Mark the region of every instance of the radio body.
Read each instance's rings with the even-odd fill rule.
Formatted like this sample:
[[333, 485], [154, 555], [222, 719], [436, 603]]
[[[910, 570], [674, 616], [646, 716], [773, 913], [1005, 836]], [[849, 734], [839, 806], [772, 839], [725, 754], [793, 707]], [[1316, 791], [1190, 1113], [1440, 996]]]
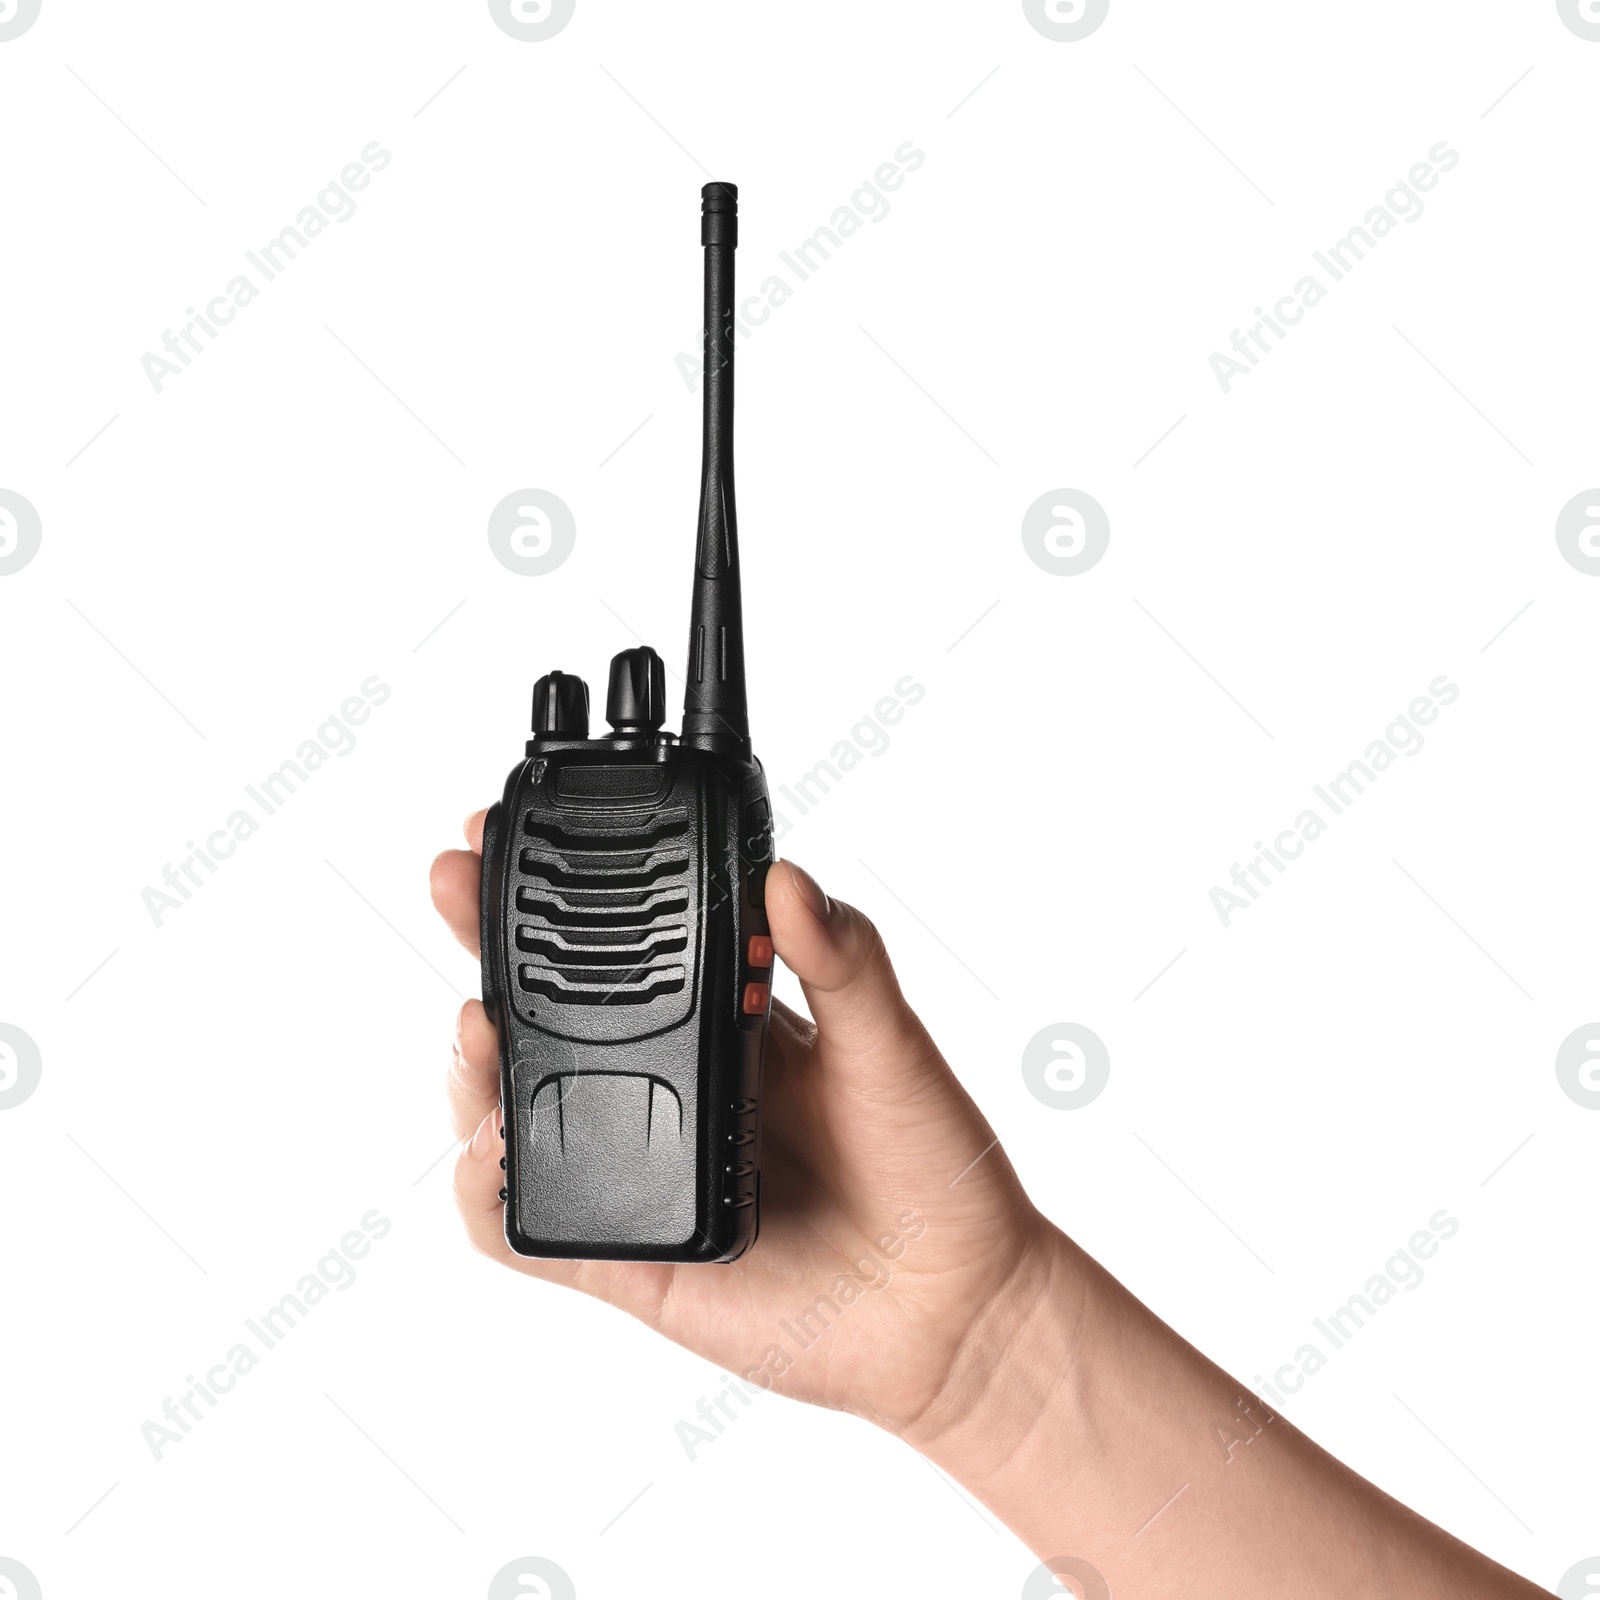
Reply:
[[702, 190], [706, 313], [703, 467], [683, 736], [664, 732], [665, 668], [653, 649], [635, 646], [613, 658], [606, 707], [611, 734], [590, 738], [588, 690], [579, 677], [549, 672], [534, 687], [533, 735], [484, 826], [481, 933], [483, 1001], [499, 1032], [506, 1240], [528, 1256], [692, 1262], [732, 1261], [755, 1241], [759, 1209], [758, 1107], [773, 958], [762, 893], [774, 846], [766, 783], [748, 740], [732, 457], [733, 254], [737, 241], [737, 190], [715, 183]]

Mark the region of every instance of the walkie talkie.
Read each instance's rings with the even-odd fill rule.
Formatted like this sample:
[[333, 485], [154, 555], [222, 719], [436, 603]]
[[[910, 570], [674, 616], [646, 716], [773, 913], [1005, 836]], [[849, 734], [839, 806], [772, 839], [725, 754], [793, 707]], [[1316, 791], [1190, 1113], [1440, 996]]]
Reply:
[[589, 737], [588, 687], [577, 676], [551, 671], [534, 685], [532, 739], [483, 827], [482, 999], [500, 1034], [506, 1240], [520, 1255], [686, 1262], [731, 1261], [751, 1246], [758, 1228], [758, 1106], [773, 957], [762, 893], [773, 852], [770, 800], [748, 733], [732, 456], [736, 187], [713, 182], [702, 189], [704, 268], [703, 466], [682, 737], [664, 731], [665, 669], [652, 648], [628, 648], [612, 658], [606, 710], [610, 736]]

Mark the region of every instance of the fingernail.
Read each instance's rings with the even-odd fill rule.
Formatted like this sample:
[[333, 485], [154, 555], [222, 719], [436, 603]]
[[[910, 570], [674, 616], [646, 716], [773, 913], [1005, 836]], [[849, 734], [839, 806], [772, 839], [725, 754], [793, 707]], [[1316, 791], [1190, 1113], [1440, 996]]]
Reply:
[[496, 1140], [496, 1130], [499, 1125], [500, 1112], [497, 1107], [483, 1119], [473, 1134], [470, 1145], [470, 1152], [475, 1159], [483, 1159], [489, 1154]]
[[820, 923], [826, 924], [831, 914], [831, 903], [816, 881], [804, 870], [790, 861], [789, 865], [804, 903]]

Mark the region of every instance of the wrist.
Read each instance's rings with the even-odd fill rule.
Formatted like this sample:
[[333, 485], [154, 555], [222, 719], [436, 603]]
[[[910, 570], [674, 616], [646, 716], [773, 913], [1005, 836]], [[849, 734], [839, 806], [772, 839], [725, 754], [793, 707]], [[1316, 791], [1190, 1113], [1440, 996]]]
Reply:
[[1382, 1495], [1269, 1410], [1169, 1328], [1064, 1235], [1039, 1217], [1003, 1286], [969, 1324], [935, 1398], [901, 1436], [994, 1512], [1045, 1562], [1068, 1556], [1091, 1567], [1117, 1591], [1186, 1593], [1198, 1600], [1277, 1600], [1282, 1594], [1463, 1600], [1538, 1592]]
[[937, 1396], [902, 1433], [904, 1440], [991, 1505], [996, 1503], [1000, 1482], [1017, 1471], [1020, 1460], [1043, 1448], [1058, 1462], [1068, 1441], [1080, 1435], [1087, 1417], [1082, 1336], [1088, 1313], [1094, 1264], [1054, 1226], [1038, 1216], [1004, 1284], [973, 1319], [953, 1355]]
[[[1179, 1339], [1060, 1230], [1041, 1219], [1009, 1278], [964, 1337], [940, 1395], [902, 1436], [1009, 1526], [1035, 1552], [1046, 1558], [1065, 1552], [1099, 1562], [1107, 1559], [1107, 1540], [1119, 1545], [1184, 1480], [1166, 1481], [1200, 1435], [1189, 1412], [1196, 1391], [1231, 1382]], [[1203, 1414], [1227, 1415], [1208, 1401]]]

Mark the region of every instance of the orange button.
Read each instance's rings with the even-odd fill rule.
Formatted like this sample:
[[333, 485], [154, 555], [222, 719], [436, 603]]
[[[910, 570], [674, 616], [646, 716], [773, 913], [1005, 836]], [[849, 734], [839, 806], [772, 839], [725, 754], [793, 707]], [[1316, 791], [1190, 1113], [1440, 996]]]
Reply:
[[748, 964], [753, 968], [768, 968], [772, 966], [774, 950], [770, 937], [757, 935], [749, 938], [748, 951]]
[[768, 1007], [770, 990], [767, 983], [750, 982], [744, 987], [742, 1008], [745, 1015], [755, 1015], [764, 1013]]

